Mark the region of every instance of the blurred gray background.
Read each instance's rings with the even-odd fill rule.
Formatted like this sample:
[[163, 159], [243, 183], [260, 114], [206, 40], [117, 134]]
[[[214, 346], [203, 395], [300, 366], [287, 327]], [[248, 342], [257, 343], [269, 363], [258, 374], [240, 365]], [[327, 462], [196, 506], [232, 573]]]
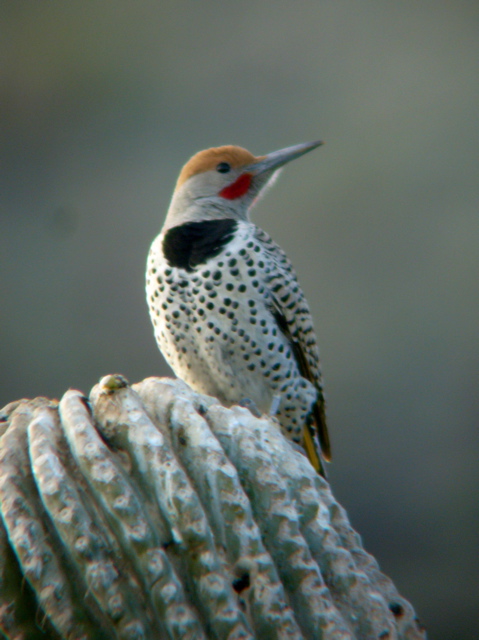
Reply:
[[170, 373], [155, 345], [144, 296], [144, 267], [149, 245], [161, 227], [178, 171], [191, 154], [205, 147], [233, 143], [259, 154], [322, 137], [327, 145], [288, 166], [275, 187], [258, 206], [253, 218], [284, 247], [293, 261], [315, 317], [326, 380], [334, 459], [329, 471], [335, 493], [347, 509], [366, 546], [414, 606], [435, 640], [478, 639], [479, 583], [479, 469], [478, 465], [479, 277], [479, 6], [477, 1], [274, 1], [42, 2], [0, 2], [1, 205], [0, 216], [0, 341], [1, 375], [0, 403], [43, 394], [58, 397], [70, 386], [87, 392], [103, 374], [121, 372], [132, 381]]

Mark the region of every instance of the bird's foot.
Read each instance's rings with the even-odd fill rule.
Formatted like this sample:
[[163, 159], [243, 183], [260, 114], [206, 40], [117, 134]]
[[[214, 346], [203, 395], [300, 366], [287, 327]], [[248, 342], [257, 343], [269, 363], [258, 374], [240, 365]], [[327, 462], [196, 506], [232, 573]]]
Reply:
[[270, 417], [275, 417], [278, 413], [281, 401], [281, 395], [274, 395], [271, 404], [269, 412]]
[[288, 440], [289, 443], [294, 450], [300, 453], [304, 456], [307, 457], [307, 453], [304, 447], [298, 443], [291, 440]]
[[238, 405], [242, 407], [247, 408], [254, 417], [260, 418], [262, 415], [262, 413], [257, 406], [254, 401], [248, 398], [243, 398], [243, 399], [239, 401]]

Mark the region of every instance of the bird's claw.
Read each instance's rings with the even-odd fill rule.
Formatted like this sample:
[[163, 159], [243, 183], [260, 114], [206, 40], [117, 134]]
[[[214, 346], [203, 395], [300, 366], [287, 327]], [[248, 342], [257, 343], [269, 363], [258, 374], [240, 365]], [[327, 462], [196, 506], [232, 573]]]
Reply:
[[262, 417], [262, 413], [257, 406], [254, 401], [248, 398], [244, 398], [237, 404], [240, 406], [248, 409], [252, 415], [258, 418]]

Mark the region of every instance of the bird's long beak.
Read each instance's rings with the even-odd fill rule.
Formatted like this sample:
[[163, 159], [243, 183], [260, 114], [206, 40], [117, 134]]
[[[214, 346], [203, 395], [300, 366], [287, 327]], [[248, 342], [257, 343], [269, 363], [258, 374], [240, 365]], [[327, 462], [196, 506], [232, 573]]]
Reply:
[[265, 156], [257, 158], [257, 161], [250, 165], [247, 170], [256, 176], [279, 168], [291, 161], [301, 156], [323, 144], [322, 140], [313, 142], [296, 145], [275, 151]]

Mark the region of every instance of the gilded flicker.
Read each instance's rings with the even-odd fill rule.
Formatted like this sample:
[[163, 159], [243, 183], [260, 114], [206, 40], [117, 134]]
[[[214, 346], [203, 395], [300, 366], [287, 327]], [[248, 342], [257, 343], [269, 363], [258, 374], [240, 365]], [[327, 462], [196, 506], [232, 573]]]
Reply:
[[226, 406], [248, 401], [262, 412], [275, 414], [283, 432], [289, 439], [302, 446], [315, 469], [324, 475], [321, 457], [329, 461], [331, 453], [325, 414], [325, 406], [318, 348], [311, 313], [292, 266], [284, 251], [262, 230], [250, 221], [250, 209], [281, 166], [319, 146], [321, 141], [293, 146], [259, 157], [238, 146], [225, 146], [204, 150], [193, 156], [181, 170], [163, 228], [152, 244], [147, 263], [147, 296], [157, 344], [176, 375], [198, 392], [213, 396]]

